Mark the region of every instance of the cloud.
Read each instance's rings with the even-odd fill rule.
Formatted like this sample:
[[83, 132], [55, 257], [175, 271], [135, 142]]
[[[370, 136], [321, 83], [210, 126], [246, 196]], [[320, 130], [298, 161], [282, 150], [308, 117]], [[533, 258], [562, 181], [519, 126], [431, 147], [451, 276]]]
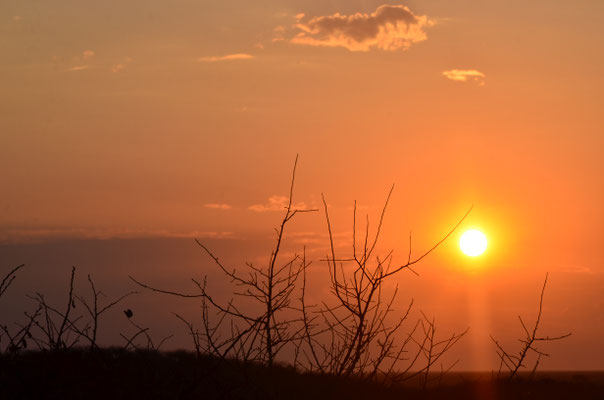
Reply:
[[276, 42], [285, 41], [286, 39], [286, 29], [284, 26], [280, 25], [273, 28], [273, 36], [271, 40], [272, 42]]
[[95, 52], [91, 50], [84, 50], [82, 54], [83, 59], [89, 59], [95, 56]]
[[68, 69], [68, 71], [79, 71], [88, 69], [90, 67], [87, 65], [83, 65], [79, 66], [75, 66]]
[[212, 209], [225, 210], [229, 210], [233, 207], [231, 205], [219, 203], [207, 203], [209, 204], [205, 204], [204, 207]]
[[390, 51], [406, 50], [413, 44], [426, 40], [427, 38], [424, 28], [434, 25], [434, 21], [425, 16], [417, 16], [407, 7], [403, 5], [381, 5], [372, 13], [358, 13], [350, 15], [337, 14], [307, 18], [303, 13], [296, 16], [298, 22], [294, 25], [300, 32], [290, 40], [292, 43], [315, 46], [344, 47], [351, 51], [368, 51], [373, 48]]
[[[90, 68], [91, 67], [87, 64], [90, 59], [95, 56], [95, 52], [91, 50], [86, 50], [82, 52], [81, 56], [76, 56], [72, 59], [78, 63], [87, 63], [83, 65], [78, 65], [68, 68], [67, 71], [80, 71], [85, 70]], [[56, 61], [59, 59], [55, 56], [52, 60]]]
[[111, 70], [113, 73], [117, 73], [125, 69], [125, 65], [123, 64], [119, 64], [119, 63], [112, 66]]
[[0, 230], [0, 244], [31, 243], [37, 243], [52, 240], [95, 239], [124, 239], [147, 238], [205, 238], [228, 239], [236, 237], [233, 232], [223, 231], [171, 231], [158, 229], [153, 230], [112, 229], [78, 228], [32, 228], [28, 229], [16, 229]]
[[211, 63], [215, 62], [235, 60], [247, 60], [255, 58], [253, 55], [245, 53], [235, 53], [237, 54], [232, 54], [221, 56], [210, 56], [197, 58], [199, 62]]
[[[267, 204], [257, 204], [249, 206], [248, 209], [255, 212], [278, 211], [282, 211], [287, 208], [289, 198], [285, 196], [274, 195], [269, 198]], [[292, 205], [292, 209], [307, 209], [306, 204], [302, 202]]]
[[125, 67], [133, 61], [133, 59], [129, 57], [126, 57], [123, 62], [114, 64], [111, 68], [111, 72], [114, 73], [118, 73], [123, 71], [123, 70], [127, 68]]
[[454, 81], [460, 82], [464, 82], [473, 81], [477, 83], [482, 86], [485, 84], [484, 80], [486, 76], [485, 74], [477, 70], [472, 69], [468, 70], [454, 69], [452, 70], [443, 71], [442, 74], [447, 78]]

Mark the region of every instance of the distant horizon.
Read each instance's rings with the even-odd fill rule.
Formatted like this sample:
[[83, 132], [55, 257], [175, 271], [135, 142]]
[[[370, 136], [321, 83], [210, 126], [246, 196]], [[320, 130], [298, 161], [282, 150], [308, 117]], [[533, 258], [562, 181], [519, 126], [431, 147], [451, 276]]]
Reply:
[[[19, 262], [26, 265], [0, 303], [0, 313], [9, 324], [18, 321], [30, 302], [25, 296], [39, 290], [60, 305], [63, 301], [71, 267], [76, 266], [76, 278], [83, 293], [86, 295], [85, 276], [91, 274], [99, 288], [111, 298], [131, 290], [141, 291], [124, 308], [130, 308], [159, 336], [171, 334], [176, 336], [165, 344], [165, 350], [192, 349], [183, 326], [170, 312], [186, 313], [195, 322], [198, 318], [196, 301], [176, 302], [171, 298], [146, 292], [132, 284], [127, 275], [132, 275], [145, 282], [162, 286], [170, 290], [196, 291], [189, 278], [201, 279], [207, 273], [211, 290], [228, 297], [229, 285], [217, 275], [217, 270], [193, 240], [188, 238], [132, 238], [127, 239], [84, 239], [58, 240], [42, 243], [0, 244], [0, 268], [4, 271]], [[521, 273], [523, 282], [515, 292], [519, 294], [526, 294], [532, 301], [525, 302], [519, 298], [510, 298], [508, 304], [499, 301], [510, 283], [504, 270], [478, 274], [456, 273], [453, 287], [443, 279], [437, 250], [436, 255], [417, 267], [419, 278], [408, 272], [400, 277], [403, 286], [412, 283], [414, 289], [405, 291], [400, 300], [403, 305], [414, 297], [417, 310], [423, 310], [435, 316], [442, 334], [456, 327], [470, 327], [470, 336], [463, 339], [450, 357], [450, 361], [460, 358], [459, 365], [454, 371], [482, 372], [497, 368], [494, 362], [495, 349], [487, 335], [492, 334], [512, 345], [522, 331], [516, 315], [522, 315], [528, 322], [533, 320], [543, 276], [528, 271]], [[564, 282], [571, 282], [584, 288], [582, 297], [599, 296], [599, 286], [593, 282], [593, 275], [584, 275], [580, 278], [572, 271], [550, 270], [550, 286], [546, 294], [546, 310], [544, 321], [547, 332], [562, 330], [573, 331], [573, 336], [564, 342], [546, 345], [552, 357], [543, 361], [539, 371], [603, 371], [602, 358], [592, 356], [603, 349], [597, 345], [584, 354], [583, 346], [585, 342], [599, 343], [598, 325], [593, 325], [587, 330], [577, 329], [576, 324], [588, 317], [589, 313], [569, 319], [555, 309], [558, 302], [555, 297], [564, 292]], [[245, 261], [252, 261], [259, 265], [265, 265], [274, 238], [266, 237], [253, 239], [224, 239], [210, 238], [204, 241], [229, 267], [243, 268]], [[479, 294], [491, 305], [490, 329], [473, 325], [472, 314], [465, 313], [452, 324], [451, 314], [439, 304], [443, 298], [453, 302], [465, 302], [463, 293], [473, 282], [485, 284], [490, 288], [488, 293]], [[119, 346], [121, 342], [114, 329], [127, 329], [121, 310], [117, 309], [107, 319], [103, 343]], [[320, 261], [321, 253], [313, 252], [311, 277], [326, 274], [326, 264]], [[479, 354], [470, 355], [476, 339], [481, 341]], [[311, 279], [310, 283], [314, 293], [318, 290], [320, 280]], [[169, 279], [161, 279], [162, 270], [171, 270]], [[428, 294], [438, 289], [438, 296], [433, 297]], [[481, 367], [471, 367], [477, 361]], [[445, 243], [454, 247], [456, 243]]]

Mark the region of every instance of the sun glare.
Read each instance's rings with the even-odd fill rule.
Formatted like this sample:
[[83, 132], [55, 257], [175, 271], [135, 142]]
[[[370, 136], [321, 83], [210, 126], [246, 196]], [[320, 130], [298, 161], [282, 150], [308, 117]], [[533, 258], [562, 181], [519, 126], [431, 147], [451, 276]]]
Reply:
[[487, 247], [487, 238], [481, 231], [474, 229], [467, 231], [463, 233], [460, 239], [459, 244], [461, 251], [468, 256], [475, 257], [483, 254]]

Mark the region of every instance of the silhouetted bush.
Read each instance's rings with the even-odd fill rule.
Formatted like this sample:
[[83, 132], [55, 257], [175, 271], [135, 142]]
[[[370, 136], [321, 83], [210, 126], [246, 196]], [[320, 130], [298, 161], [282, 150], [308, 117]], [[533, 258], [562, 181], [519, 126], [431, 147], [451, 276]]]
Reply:
[[[214, 253], [197, 239], [197, 243], [232, 284], [234, 296], [226, 302], [219, 302], [212, 294], [205, 277], [201, 280], [192, 278], [198, 293], [186, 293], [168, 290], [149, 285], [130, 277], [139, 286], [152, 291], [179, 297], [197, 299], [201, 302], [201, 329], [175, 312], [175, 316], [185, 324], [192, 338], [196, 353], [259, 363], [271, 366], [282, 351], [290, 356], [279, 360], [303, 371], [384, 380], [393, 383], [423, 375], [422, 386], [426, 388], [430, 370], [437, 362], [441, 362], [441, 373], [445, 373], [454, 363], [445, 368], [441, 358], [468, 332], [454, 333], [442, 338], [437, 338], [435, 320], [422, 313], [416, 322], [406, 325], [414, 301], [404, 310], [395, 310], [393, 306], [399, 287], [389, 296], [384, 285], [402, 271], [409, 270], [433, 251], [455, 231], [471, 210], [436, 244], [417, 258], [412, 258], [410, 247], [408, 261], [401, 265], [392, 265], [392, 251], [382, 256], [376, 253], [384, 218], [393, 188], [388, 193], [374, 237], [369, 236], [369, 217], [366, 218], [365, 234], [361, 245], [357, 244], [356, 202], [353, 215], [352, 256], [337, 258], [327, 204], [323, 197], [323, 202], [331, 254], [324, 261], [329, 271], [331, 299], [321, 299], [315, 304], [308, 304], [306, 297], [306, 276], [309, 265], [304, 251], [284, 260], [279, 259], [286, 226], [298, 213], [318, 211], [293, 208], [293, 197], [297, 160], [297, 156], [293, 169], [288, 201], [281, 223], [276, 229], [276, 240], [267, 265], [259, 267], [249, 262], [241, 269], [226, 267]], [[257, 306], [250, 311], [241, 311], [250, 303]]]

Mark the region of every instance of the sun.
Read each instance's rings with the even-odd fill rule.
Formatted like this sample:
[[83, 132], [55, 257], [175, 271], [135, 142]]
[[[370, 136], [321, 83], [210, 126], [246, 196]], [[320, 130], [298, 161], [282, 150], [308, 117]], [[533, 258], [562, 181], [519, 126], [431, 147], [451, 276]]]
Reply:
[[471, 229], [463, 233], [460, 239], [459, 244], [461, 251], [468, 256], [475, 257], [483, 254], [487, 247], [487, 239], [485, 235], [480, 231], [475, 229]]

